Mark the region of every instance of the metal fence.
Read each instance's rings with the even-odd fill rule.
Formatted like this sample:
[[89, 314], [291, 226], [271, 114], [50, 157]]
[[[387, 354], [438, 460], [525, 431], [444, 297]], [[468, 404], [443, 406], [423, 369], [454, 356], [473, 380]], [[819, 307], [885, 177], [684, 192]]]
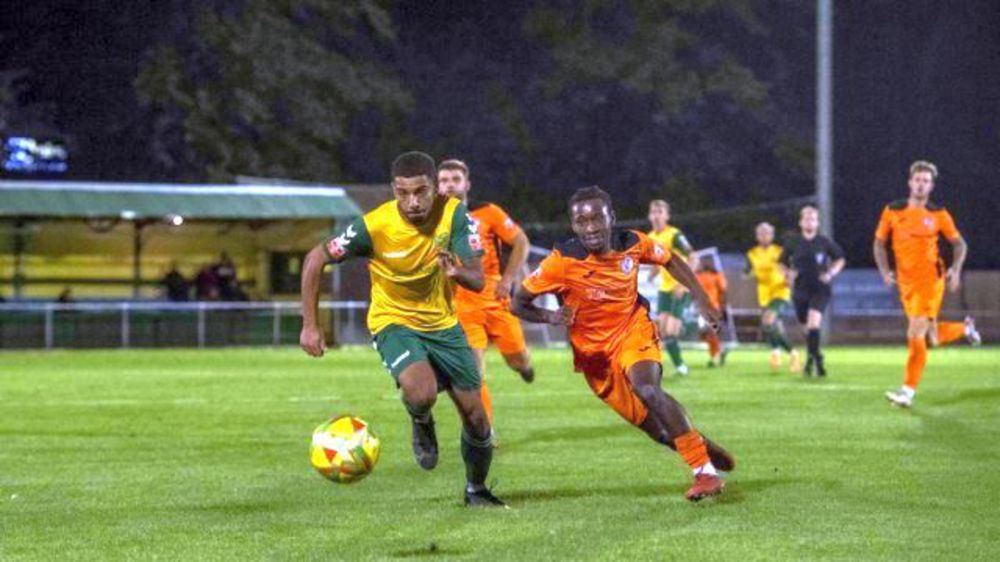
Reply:
[[[301, 325], [300, 314], [301, 304], [296, 302], [267, 302], [233, 303], [207, 302], [177, 303], [129, 301], [125, 302], [47, 303], [0, 303], [0, 348], [46, 348], [210, 347], [297, 344]], [[321, 319], [332, 342], [339, 344], [366, 344], [369, 338], [364, 319], [368, 306], [367, 302], [328, 302], [320, 302]]]

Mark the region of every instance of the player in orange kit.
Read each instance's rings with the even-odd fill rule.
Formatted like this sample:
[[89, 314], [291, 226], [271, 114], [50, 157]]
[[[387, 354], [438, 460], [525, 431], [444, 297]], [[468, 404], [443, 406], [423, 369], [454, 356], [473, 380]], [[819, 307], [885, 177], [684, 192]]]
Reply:
[[[973, 345], [981, 342], [972, 318], [968, 316], [964, 322], [938, 322], [937, 317], [942, 303], [945, 286], [953, 293], [960, 288], [962, 268], [967, 254], [967, 246], [948, 211], [928, 201], [938, 174], [935, 164], [919, 160], [910, 166], [908, 184], [910, 192], [909, 198], [892, 202], [883, 210], [876, 232], [873, 250], [876, 263], [887, 286], [897, 285], [908, 323], [907, 335], [909, 352], [903, 385], [899, 390], [886, 392], [886, 398], [896, 406], [911, 407], [927, 358], [928, 342], [932, 346], [947, 344], [965, 336]], [[943, 236], [951, 243], [953, 251], [953, 264], [945, 271], [938, 250], [939, 236]], [[895, 275], [890, 268], [887, 245], [890, 240], [896, 263]]]
[[[724, 273], [717, 270], [712, 258], [706, 256], [696, 261], [696, 277], [708, 296], [711, 303], [715, 308], [721, 311], [725, 310], [726, 295], [728, 288], [727, 281]], [[709, 368], [723, 366], [727, 352], [723, 348], [718, 333], [706, 323], [700, 320], [699, 325], [701, 338], [708, 346], [710, 359], [708, 364]]]
[[[510, 298], [515, 279], [526, 261], [529, 248], [529, 240], [520, 227], [498, 206], [492, 203], [469, 201], [470, 182], [468, 165], [459, 160], [452, 159], [443, 161], [438, 167], [438, 187], [439, 193], [457, 198], [467, 205], [472, 221], [478, 229], [483, 249], [482, 263], [486, 284], [482, 292], [476, 293], [457, 286], [455, 290], [455, 303], [461, 325], [473, 350], [482, 376], [481, 397], [489, 419], [493, 421], [492, 397], [485, 381], [485, 352], [489, 341], [493, 341], [509, 367], [518, 373], [525, 382], [533, 382], [535, 375], [519, 319], [509, 311]], [[505, 267], [501, 268], [501, 243], [512, 247]]]
[[[656, 329], [650, 318], [649, 303], [639, 295], [637, 282], [640, 263], [663, 266], [667, 272], [688, 288], [709, 322], [716, 328], [721, 314], [711, 303], [687, 264], [645, 234], [631, 230], [613, 230], [615, 219], [610, 196], [597, 186], [578, 189], [569, 202], [571, 225], [576, 238], [560, 244], [522, 284], [514, 296], [513, 307], [515, 314], [530, 322], [567, 326], [576, 370], [582, 372], [593, 392], [620, 415], [656, 441], [677, 451], [694, 472], [694, 483], [686, 493], [687, 499], [694, 501], [723, 492], [724, 483], [716, 470], [731, 471], [736, 462], [726, 451], [700, 434], [691, 424], [683, 407], [661, 389], [662, 357]], [[533, 304], [537, 296], [548, 293], [555, 294], [562, 306], [557, 310], [542, 309]]]

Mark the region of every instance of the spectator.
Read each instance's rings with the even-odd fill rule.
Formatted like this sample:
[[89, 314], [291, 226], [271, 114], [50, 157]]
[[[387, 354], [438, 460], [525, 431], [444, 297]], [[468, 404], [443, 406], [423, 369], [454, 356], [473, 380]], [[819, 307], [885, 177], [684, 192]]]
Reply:
[[218, 300], [219, 296], [219, 288], [218, 279], [215, 273], [215, 268], [209, 264], [204, 264], [199, 271], [195, 279], [196, 296], [198, 300], [205, 301]]
[[60, 294], [55, 302], [62, 304], [68, 304], [75, 303], [76, 301], [72, 294], [72, 290], [70, 287], [66, 287]]
[[177, 262], [172, 260], [170, 270], [165, 276], [161, 282], [165, 289], [168, 300], [174, 302], [185, 302], [189, 300], [189, 294], [190, 284], [178, 270]]
[[236, 266], [227, 252], [221, 252], [220, 260], [213, 268], [217, 280], [220, 299], [225, 301], [246, 300], [243, 294], [243, 298], [239, 298], [242, 293], [238, 285]]

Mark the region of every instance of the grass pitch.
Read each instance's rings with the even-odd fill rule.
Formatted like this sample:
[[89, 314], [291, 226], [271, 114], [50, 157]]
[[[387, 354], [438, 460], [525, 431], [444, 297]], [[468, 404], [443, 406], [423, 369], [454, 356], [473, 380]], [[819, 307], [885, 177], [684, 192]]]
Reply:
[[[335, 352], [315, 361], [292, 349], [19, 353], [0, 353], [0, 559], [80, 560], [407, 559], [733, 560], [738, 559], [997, 559], [1000, 547], [1000, 348], [934, 350], [913, 412], [890, 408], [881, 393], [899, 385], [905, 354], [903, 349], [830, 349], [830, 380], [819, 382], [768, 372], [765, 351], [735, 352], [723, 370], [696, 369], [688, 379], [667, 378], [664, 386], [684, 403], [700, 428], [736, 453], [739, 464], [723, 497], [693, 505], [682, 499], [690, 477], [681, 460], [628, 425], [590, 394], [564, 350], [535, 351], [539, 381], [526, 386], [492, 354], [489, 365], [501, 443], [492, 469], [498, 495], [511, 503], [513, 510], [467, 510], [460, 505], [463, 479], [455, 411], [445, 395], [435, 408], [443, 456], [436, 471], [418, 470], [409, 450], [409, 422], [375, 353], [366, 349]], [[307, 452], [311, 430], [332, 413], [349, 412], [367, 419], [383, 439], [382, 459], [371, 476], [355, 485], [337, 485], [322, 480], [309, 466]], [[689, 362], [701, 363], [704, 353], [688, 352]]]

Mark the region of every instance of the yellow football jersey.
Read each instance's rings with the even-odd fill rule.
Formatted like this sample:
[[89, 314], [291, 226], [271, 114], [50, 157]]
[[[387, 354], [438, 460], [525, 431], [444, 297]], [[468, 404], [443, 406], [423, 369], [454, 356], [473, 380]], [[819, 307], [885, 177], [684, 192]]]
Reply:
[[757, 245], [746, 253], [747, 263], [747, 270], [757, 281], [758, 302], [761, 307], [766, 307], [772, 300], [790, 300], [790, 289], [780, 264], [783, 248], [775, 243], [765, 247]]
[[465, 205], [455, 198], [449, 198], [444, 201], [437, 225], [412, 226], [400, 213], [395, 200], [387, 202], [349, 224], [345, 230], [325, 243], [324, 248], [331, 261], [338, 262], [351, 257], [367, 257], [371, 281], [371, 303], [367, 319], [368, 328], [373, 335], [389, 325], [396, 324], [420, 331], [433, 331], [454, 327], [458, 321], [452, 301], [452, 282], [447, 279], [438, 263], [439, 250], [448, 250], [464, 261], [482, 250], [478, 233], [469, 220]]
[[[681, 231], [677, 228], [668, 224], [662, 231], [649, 231], [648, 236], [665, 248], [686, 257], [690, 247]], [[672, 292], [675, 288], [679, 286], [679, 282], [670, 275], [665, 268], [661, 268], [660, 273], [660, 282], [659, 291], [664, 292]]]

